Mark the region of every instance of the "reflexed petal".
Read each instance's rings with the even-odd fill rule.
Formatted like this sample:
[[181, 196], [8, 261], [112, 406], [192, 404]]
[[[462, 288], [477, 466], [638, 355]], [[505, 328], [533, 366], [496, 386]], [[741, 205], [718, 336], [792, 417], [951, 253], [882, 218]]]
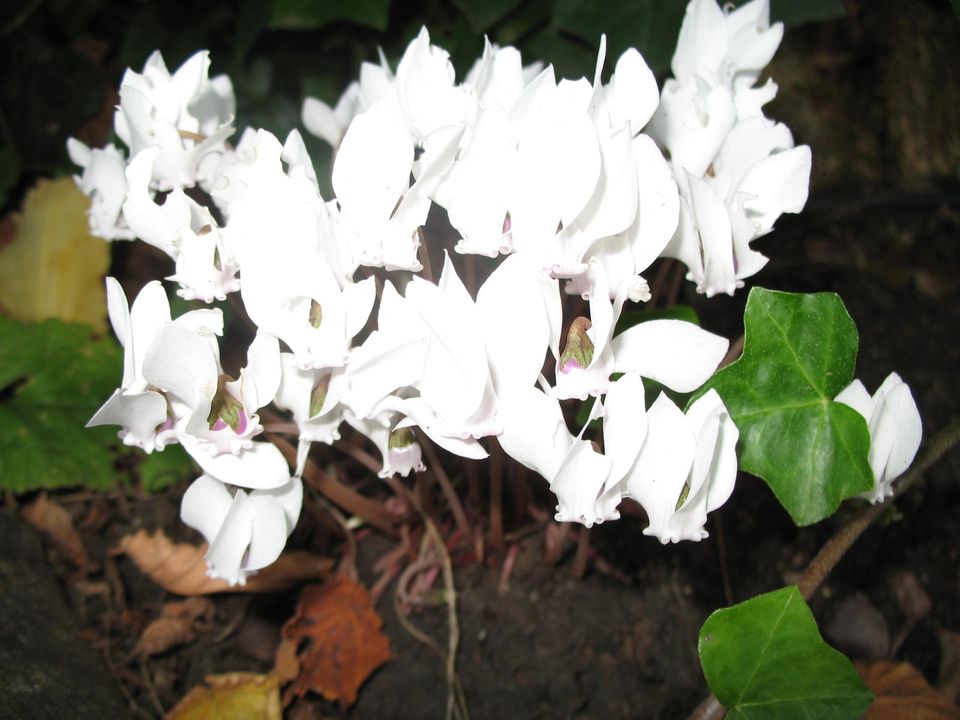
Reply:
[[623, 53], [618, 60], [608, 88], [608, 102], [610, 109], [611, 127], [615, 129], [622, 126], [629, 121], [632, 135], [636, 134], [648, 123], [659, 102], [659, 93], [655, 77], [638, 51], [631, 47]]
[[246, 575], [241, 566], [253, 533], [254, 513], [254, 506], [243, 491], [238, 491], [234, 496], [233, 501], [224, 520], [220, 531], [215, 539], [210, 545], [206, 557], [208, 568], [208, 573], [211, 577], [224, 579], [232, 585], [244, 584]]
[[143, 364], [143, 375], [148, 382], [164, 391], [172, 393], [192, 408], [196, 403], [199, 394], [211, 399], [217, 389], [219, 372], [216, 359], [207, 341], [196, 333], [176, 322], [169, 322], [163, 327], [152, 344]]
[[854, 379], [847, 387], [836, 396], [835, 401], [847, 405], [855, 410], [869, 422], [875, 403], [863, 384], [859, 379]]
[[811, 168], [811, 149], [805, 145], [774, 154], [753, 166], [745, 175], [739, 187], [739, 191], [754, 197], [743, 203], [748, 215], [758, 226], [758, 235], [762, 235], [770, 231], [781, 213], [798, 213], [804, 206], [808, 197]]
[[[884, 480], [891, 481], [905, 472], [912, 462], [919, 448], [922, 434], [922, 423], [916, 404], [908, 386], [901, 381], [889, 389], [884, 395], [882, 412], [889, 413], [895, 420], [897, 431], [894, 437], [884, 471]], [[899, 379], [894, 372], [893, 376]]]
[[184, 493], [181, 503], [180, 517], [183, 522], [201, 533], [208, 544], [212, 545], [217, 537], [233, 503], [233, 495], [222, 482], [204, 474], [195, 480]]
[[156, 445], [157, 428], [167, 420], [167, 403], [163, 395], [150, 391], [139, 393], [128, 393], [118, 389], [97, 411], [87, 423], [86, 427], [105, 425], [119, 425], [123, 428], [120, 434], [125, 444], [142, 447], [148, 453], [153, 451]]
[[604, 402], [603, 433], [605, 452], [612, 462], [609, 478], [604, 487], [609, 488], [624, 478], [636, 459], [647, 431], [647, 421], [643, 385], [639, 375], [632, 373], [626, 373], [611, 385]]
[[703, 330], [692, 323], [674, 320], [652, 320], [631, 327], [613, 339], [612, 344], [616, 372], [635, 372], [642, 376], [655, 380], [678, 392], [691, 392], [704, 383], [713, 374], [726, 352], [730, 342], [726, 339]]
[[502, 425], [502, 432], [497, 436], [497, 440], [506, 453], [526, 467], [533, 470], [550, 482], [555, 475], [574, 440], [567, 427], [558, 401], [536, 388], [518, 388], [502, 396], [497, 411], [497, 419]]
[[243, 567], [245, 571], [255, 571], [273, 563], [280, 555], [285, 545], [288, 534], [287, 521], [283, 507], [271, 497], [251, 494], [249, 500], [253, 508], [253, 523], [248, 555], [244, 558]]
[[556, 521], [566, 521], [579, 522], [589, 528], [596, 522], [602, 522], [607, 518], [599, 513], [597, 503], [604, 481], [609, 473], [611, 462], [609, 458], [596, 452], [589, 441], [576, 440], [550, 484], [550, 488], [558, 496], [558, 505], [555, 517]]
[[664, 543], [671, 541], [669, 522], [675, 511], [694, 459], [695, 449], [695, 438], [683, 414], [665, 395], [661, 394], [648, 411], [648, 426], [647, 435], [636, 462], [626, 480], [626, 492], [642, 505], [648, 516], [650, 523], [643, 534], [656, 536]]
[[223, 453], [213, 456], [192, 436], [182, 433], [178, 436], [181, 443], [187, 451], [206, 473], [223, 482], [241, 487], [255, 489], [270, 489], [283, 486], [289, 481], [290, 475], [286, 461], [277, 447], [270, 443], [262, 442], [254, 442], [251, 448], [242, 450], [239, 454]]

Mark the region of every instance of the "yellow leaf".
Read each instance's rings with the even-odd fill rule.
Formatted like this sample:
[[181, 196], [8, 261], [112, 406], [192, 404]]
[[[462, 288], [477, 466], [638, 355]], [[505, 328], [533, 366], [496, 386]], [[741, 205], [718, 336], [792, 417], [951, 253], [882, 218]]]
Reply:
[[233, 673], [225, 675], [210, 675], [205, 678], [205, 684], [194, 687], [166, 716], [166, 720], [281, 720], [281, 707], [278, 681], [275, 677], [246, 673]]
[[0, 251], [0, 310], [14, 319], [33, 321], [54, 318], [87, 324], [100, 333], [105, 333], [105, 292], [103, 279], [109, 267], [109, 243], [89, 235], [87, 215], [89, 201], [69, 177], [56, 180], [40, 180], [26, 195], [21, 213], [13, 216], [15, 230], [12, 242]]

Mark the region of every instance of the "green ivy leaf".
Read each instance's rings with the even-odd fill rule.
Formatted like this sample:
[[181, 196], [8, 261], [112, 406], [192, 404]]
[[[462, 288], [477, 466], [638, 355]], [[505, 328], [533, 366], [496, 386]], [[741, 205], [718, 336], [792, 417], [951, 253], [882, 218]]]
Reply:
[[118, 346], [112, 340], [92, 340], [89, 327], [55, 320], [26, 324], [0, 317], [0, 488], [18, 493], [34, 489], [82, 485], [93, 488], [106, 488], [113, 484], [117, 476], [110, 447], [117, 442], [116, 429], [109, 427], [85, 429], [84, 425], [115, 388], [121, 374], [121, 357]]
[[596, 52], [601, 34], [606, 34], [608, 43], [607, 62], [609, 73], [621, 54], [630, 47], [637, 48], [655, 74], [660, 74], [669, 69], [686, 3], [682, 2], [663, 2], [659, 0], [635, 0], [631, 3], [618, 0], [597, 0], [593, 3], [580, 0], [554, 0], [553, 23], [555, 28], [585, 40]]
[[821, 637], [812, 614], [796, 587], [787, 587], [714, 612], [700, 629], [698, 649], [705, 676], [711, 690], [728, 710], [727, 720], [782, 720], [788, 718], [816, 718], [820, 720], [852, 720], [860, 717], [874, 698], [848, 659], [825, 643]]
[[163, 451], [158, 451], [145, 455], [141, 452], [136, 453], [143, 458], [139, 466], [139, 476], [144, 490], [153, 493], [161, 491], [169, 486], [198, 474], [197, 470], [192, 459], [180, 444], [167, 446]]
[[390, 0], [325, 0], [321, 3], [314, 0], [273, 0], [270, 27], [274, 28], [300, 30], [314, 30], [337, 21], [345, 21], [383, 31], [387, 30]]
[[833, 514], [842, 500], [873, 488], [874, 478], [868, 462], [869, 434], [865, 419], [849, 407], [832, 400], [852, 380], [858, 346], [857, 329], [839, 297], [833, 293], [795, 294], [754, 288], [749, 295], [744, 316], [745, 342], [742, 358], [717, 373], [695, 397], [712, 388], [718, 391], [741, 433], [738, 449], [741, 468], [765, 480], [797, 525], [809, 525]]

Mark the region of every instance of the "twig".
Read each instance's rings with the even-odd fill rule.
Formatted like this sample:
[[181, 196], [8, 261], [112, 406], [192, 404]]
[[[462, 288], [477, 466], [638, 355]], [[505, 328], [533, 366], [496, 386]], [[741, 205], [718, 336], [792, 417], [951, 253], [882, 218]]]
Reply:
[[960, 418], [955, 418], [927, 443], [921, 456], [897, 482], [893, 498], [881, 503], [865, 507], [855, 516], [853, 520], [838, 531], [821, 549], [808, 565], [797, 585], [804, 599], [809, 599], [816, 591], [829, 573], [868, 526], [884, 512], [893, 500], [899, 497], [922, 476], [924, 472], [960, 441]]
[[[304, 466], [303, 479], [334, 503], [351, 513], [359, 516], [389, 537], [396, 539], [398, 534], [394, 524], [396, 519], [380, 503], [365, 497], [343, 484], [333, 476], [325, 472], [309, 458]], [[296, 462], [296, 449], [287, 439], [268, 433], [268, 438], [276, 445], [291, 464]]]
[[426, 454], [434, 474], [449, 505], [467, 546], [472, 551], [471, 542], [474, 535], [473, 530], [462, 505], [431, 441], [422, 433], [418, 431], [418, 437], [422, 448]]
[[590, 541], [590, 529], [583, 526], [578, 533], [577, 544], [574, 560], [571, 571], [574, 578], [581, 579], [585, 575], [589, 559]]
[[382, 464], [371, 455], [361, 448], [351, 443], [341, 440], [334, 441], [333, 447], [342, 452], [372, 472], [379, 473], [382, 469]]
[[502, 551], [506, 544], [504, 536], [502, 508], [503, 460], [503, 454], [499, 444], [495, 440], [490, 443], [490, 481], [489, 514], [491, 542], [491, 546], [498, 551]]
[[[831, 571], [870, 524], [884, 513], [892, 501], [901, 496], [920, 478], [922, 474], [960, 441], [960, 418], [954, 418], [948, 425], [927, 442], [921, 456], [897, 482], [894, 497], [882, 503], [870, 505], [860, 510], [853, 520], [843, 527], [827, 542], [810, 562], [797, 584], [798, 589], [805, 600], [810, 599]], [[710, 694], [691, 714], [687, 720], [719, 720], [724, 717], [726, 710], [714, 696]]]

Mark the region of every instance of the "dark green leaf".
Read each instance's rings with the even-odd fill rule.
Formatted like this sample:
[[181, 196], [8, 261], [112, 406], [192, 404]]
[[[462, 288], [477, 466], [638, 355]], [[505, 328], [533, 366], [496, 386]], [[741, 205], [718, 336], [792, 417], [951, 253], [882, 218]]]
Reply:
[[115, 427], [85, 429], [84, 425], [117, 386], [121, 372], [121, 358], [118, 346], [112, 340], [92, 340], [89, 327], [52, 320], [28, 325], [0, 317], [0, 488], [20, 493], [32, 489], [82, 485], [95, 488], [111, 487], [116, 476], [110, 447], [117, 442]]
[[453, 0], [453, 4], [463, 13], [475, 33], [480, 34], [485, 32], [505, 17], [520, 4], [520, 0]]
[[815, 22], [821, 22], [846, 17], [846, 10], [843, 0], [771, 0], [771, 22], [781, 21], [789, 27]]
[[685, 8], [685, 2], [664, 2], [657, 0], [636, 0], [632, 2], [623, 2], [619, 0], [598, 0], [594, 3], [581, 0], [554, 0], [553, 27], [585, 40], [592, 48], [598, 47], [601, 34], [606, 34], [608, 43], [608, 73], [618, 58], [629, 47], [637, 48], [656, 75], [668, 71]]
[[158, 492], [173, 484], [192, 477], [198, 474], [192, 459], [180, 445], [170, 445], [162, 451], [156, 451], [147, 455], [138, 452], [143, 458], [139, 468], [139, 475], [143, 488], [148, 492]]
[[844, 499], [869, 490], [875, 482], [868, 462], [869, 434], [864, 418], [847, 406], [832, 400], [852, 380], [858, 346], [857, 330], [839, 297], [833, 293], [793, 294], [755, 288], [750, 292], [744, 316], [745, 342], [742, 358], [717, 373], [697, 394], [716, 388], [740, 431], [738, 451], [741, 468], [764, 479], [797, 525], [808, 525], [831, 515]]
[[823, 641], [811, 612], [796, 588], [790, 587], [756, 597], [734, 606], [714, 612], [700, 630], [698, 648], [704, 673], [711, 690], [728, 710], [727, 720], [786, 720], [794, 718], [816, 718], [820, 720], [852, 720], [859, 717], [874, 699], [848, 659]]
[[387, 29], [390, 0], [324, 0], [320, 3], [316, 0], [273, 0], [270, 26], [274, 28], [303, 30], [320, 28], [334, 22], [345, 21], [383, 31]]

